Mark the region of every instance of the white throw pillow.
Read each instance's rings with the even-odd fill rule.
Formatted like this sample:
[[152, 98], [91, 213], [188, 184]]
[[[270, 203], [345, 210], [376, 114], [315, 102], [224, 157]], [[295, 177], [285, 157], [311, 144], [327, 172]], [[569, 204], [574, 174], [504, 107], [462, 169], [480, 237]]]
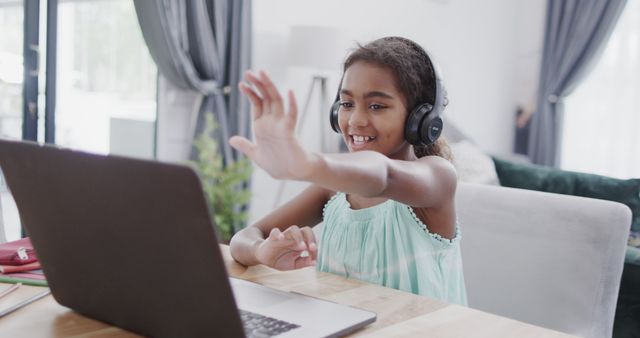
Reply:
[[453, 158], [452, 162], [457, 171], [459, 180], [465, 182], [485, 184], [495, 185], [499, 185], [499, 181], [494, 163], [491, 157], [474, 144], [463, 139], [462, 141], [450, 144], [450, 146]]

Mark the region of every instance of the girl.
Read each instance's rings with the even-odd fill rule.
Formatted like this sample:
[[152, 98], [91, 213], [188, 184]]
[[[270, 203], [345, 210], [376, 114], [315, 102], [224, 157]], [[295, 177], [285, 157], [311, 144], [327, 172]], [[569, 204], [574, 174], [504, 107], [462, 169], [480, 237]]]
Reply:
[[[416, 132], [416, 116], [427, 112], [427, 118], [437, 120], [438, 104], [443, 108], [446, 103], [436, 70], [425, 51], [413, 41], [397, 37], [386, 37], [372, 42], [355, 50], [345, 61], [339, 97], [332, 112], [332, 126], [342, 134], [350, 152], [343, 154], [325, 154], [309, 152], [302, 147], [294, 134], [297, 116], [297, 104], [292, 92], [288, 92], [289, 110], [285, 111], [283, 100], [269, 77], [263, 72], [247, 72], [239, 88], [252, 102], [254, 142], [234, 135], [229, 141], [232, 146], [246, 155], [274, 178], [307, 181], [313, 183], [298, 196], [259, 221], [237, 233], [230, 242], [232, 257], [244, 265], [264, 264], [281, 270], [296, 269], [315, 265], [317, 269], [459, 304], [467, 304], [459, 245], [460, 235], [456, 220], [454, 201], [457, 179], [455, 170], [449, 161], [444, 141], [429, 142], [428, 137]], [[324, 224], [319, 248], [311, 227], [321, 222]], [[427, 130], [438, 135], [441, 124], [436, 123]]]

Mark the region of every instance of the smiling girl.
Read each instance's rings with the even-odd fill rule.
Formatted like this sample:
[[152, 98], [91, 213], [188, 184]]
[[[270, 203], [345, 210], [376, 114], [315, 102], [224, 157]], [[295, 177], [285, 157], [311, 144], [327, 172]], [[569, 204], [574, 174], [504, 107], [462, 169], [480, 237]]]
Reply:
[[[240, 88], [252, 102], [254, 142], [234, 135], [229, 141], [232, 146], [245, 154], [274, 178], [312, 182], [310, 186], [299, 195], [254, 224], [237, 233], [230, 243], [232, 256], [244, 265], [264, 264], [281, 270], [296, 269], [314, 265], [319, 270], [436, 298], [453, 303], [466, 304], [466, 299], [459, 243], [460, 233], [456, 218], [454, 201], [457, 179], [455, 170], [449, 161], [446, 143], [438, 138], [442, 125], [439, 116], [446, 103], [446, 95], [436, 69], [426, 52], [413, 41], [398, 37], [386, 37], [359, 47], [345, 60], [339, 97], [332, 110], [332, 128], [341, 133], [350, 153], [324, 154], [311, 152], [303, 148], [294, 133], [297, 117], [297, 104], [292, 92], [288, 93], [289, 109], [285, 111], [283, 99], [266, 73], [247, 72]], [[311, 228], [321, 221], [324, 225], [319, 247]]]

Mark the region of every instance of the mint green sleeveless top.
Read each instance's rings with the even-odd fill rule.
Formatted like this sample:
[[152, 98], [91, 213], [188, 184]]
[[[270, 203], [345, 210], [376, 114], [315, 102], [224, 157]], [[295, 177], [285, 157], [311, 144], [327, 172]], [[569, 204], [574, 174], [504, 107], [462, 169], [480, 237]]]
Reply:
[[316, 266], [318, 271], [327, 272], [442, 300], [446, 302], [467, 305], [460, 248], [460, 231], [457, 225], [454, 239], [450, 240], [429, 231], [427, 227], [415, 214], [412, 208], [404, 204], [391, 200], [368, 208], [353, 210], [348, 202], [344, 193], [337, 193], [326, 204], [323, 211], [324, 226], [320, 240]]

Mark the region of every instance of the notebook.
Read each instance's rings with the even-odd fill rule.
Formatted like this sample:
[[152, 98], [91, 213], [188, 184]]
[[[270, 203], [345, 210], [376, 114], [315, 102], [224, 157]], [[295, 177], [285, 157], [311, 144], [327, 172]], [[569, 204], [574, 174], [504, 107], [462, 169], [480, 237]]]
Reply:
[[192, 168], [180, 165], [112, 156], [98, 155], [30, 143], [0, 140], [0, 166], [16, 203], [24, 226], [36, 251], [53, 296], [57, 302], [82, 314], [143, 335], [157, 337], [267, 337], [319, 337], [343, 335], [375, 321], [374, 313], [305, 296], [271, 289], [254, 283], [228, 277], [199, 180]]
[[47, 286], [46, 280], [42, 272], [40, 264], [36, 256], [29, 238], [23, 238], [15, 241], [0, 243], [0, 282], [9, 283], [20, 283], [38, 286]]

